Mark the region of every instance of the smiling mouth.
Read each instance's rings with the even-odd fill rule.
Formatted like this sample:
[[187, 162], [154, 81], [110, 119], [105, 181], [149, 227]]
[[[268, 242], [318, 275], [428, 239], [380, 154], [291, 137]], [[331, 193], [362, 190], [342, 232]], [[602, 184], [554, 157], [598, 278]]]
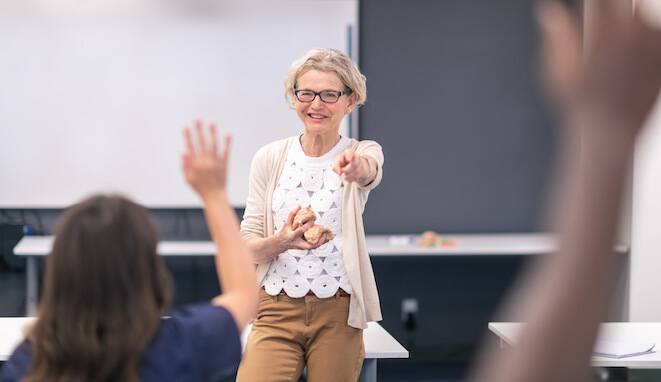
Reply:
[[325, 115], [317, 114], [313, 113], [309, 113], [307, 114], [309, 118], [317, 120], [321, 120], [327, 118]]

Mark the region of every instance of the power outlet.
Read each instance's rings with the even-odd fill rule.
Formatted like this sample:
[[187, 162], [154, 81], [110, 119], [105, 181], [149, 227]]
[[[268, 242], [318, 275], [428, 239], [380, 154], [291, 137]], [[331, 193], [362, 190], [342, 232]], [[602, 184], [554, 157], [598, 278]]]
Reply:
[[411, 313], [416, 314], [418, 313], [418, 300], [415, 298], [406, 298], [402, 300], [401, 309], [403, 319], [407, 314]]
[[402, 322], [407, 329], [412, 330], [417, 326], [418, 304], [418, 300], [415, 298], [406, 298], [402, 300], [401, 309], [401, 318]]

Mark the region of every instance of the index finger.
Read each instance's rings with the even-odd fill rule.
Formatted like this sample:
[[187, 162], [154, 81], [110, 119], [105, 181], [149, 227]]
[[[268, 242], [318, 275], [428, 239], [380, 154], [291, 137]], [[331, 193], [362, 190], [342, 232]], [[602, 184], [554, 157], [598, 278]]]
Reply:
[[196, 136], [200, 151], [203, 153], [207, 151], [206, 142], [204, 136], [203, 127], [202, 123], [200, 119], [196, 119], [195, 122], [195, 130]]
[[350, 149], [348, 149], [344, 151], [343, 156], [345, 160], [345, 161], [349, 163], [353, 161], [355, 156], [354, 153], [354, 151]]
[[313, 249], [319, 248], [319, 247], [323, 245], [327, 242], [326, 237], [325, 235], [321, 235], [321, 236], [315, 244], [313, 244]]
[[209, 124], [209, 129], [211, 142], [210, 149], [213, 154], [216, 155], [218, 154], [217, 130], [216, 125], [216, 124], [212, 122], [212, 123]]
[[220, 156], [223, 161], [227, 161], [231, 150], [230, 151], [232, 141], [232, 137], [229, 133], [224, 136], [224, 142], [222, 151], [220, 154]]
[[195, 150], [193, 145], [192, 140], [190, 129], [187, 125], [183, 130], [184, 139], [187, 153], [190, 154], [194, 154]]
[[295, 216], [300, 209], [301, 207], [299, 206], [289, 212], [287, 219], [287, 222], [290, 226], [293, 222], [293, 220]]
[[333, 163], [332, 170], [339, 175], [340, 173], [341, 175], [341, 158], [342, 157], [338, 156]]

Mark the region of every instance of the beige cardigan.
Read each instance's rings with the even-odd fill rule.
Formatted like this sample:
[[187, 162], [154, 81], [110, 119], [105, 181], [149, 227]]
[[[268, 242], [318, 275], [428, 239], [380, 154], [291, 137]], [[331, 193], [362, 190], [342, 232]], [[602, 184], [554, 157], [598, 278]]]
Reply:
[[[342, 250], [344, 263], [352, 289], [348, 320], [348, 324], [354, 328], [365, 329], [368, 321], [378, 321], [382, 318], [376, 284], [366, 245], [362, 216], [369, 192], [381, 182], [382, 177], [383, 153], [380, 145], [373, 141], [358, 141], [351, 138], [349, 147], [359, 154], [372, 157], [378, 164], [376, 177], [372, 183], [363, 187], [354, 182], [344, 182], [342, 202], [342, 234], [343, 246]], [[244, 239], [271, 237], [275, 233], [272, 212], [272, 197], [279, 177], [283, 169], [290, 145], [296, 142], [298, 135], [274, 142], [259, 149], [253, 159], [250, 172], [248, 197], [246, 203], [246, 207], [241, 225], [241, 232]], [[257, 264], [257, 279], [260, 286], [270, 263]]]

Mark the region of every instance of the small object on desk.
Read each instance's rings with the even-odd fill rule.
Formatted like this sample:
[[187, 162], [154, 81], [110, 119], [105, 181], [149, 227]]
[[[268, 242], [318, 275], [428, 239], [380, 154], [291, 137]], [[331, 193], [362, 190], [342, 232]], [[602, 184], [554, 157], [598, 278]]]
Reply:
[[424, 232], [418, 237], [417, 242], [418, 245], [424, 247], [435, 247], [439, 242], [439, 236], [436, 232], [428, 230]]
[[448, 239], [442, 239], [441, 242], [441, 247], [448, 248], [453, 248], [457, 246], [456, 240]]
[[596, 341], [593, 353], [597, 356], [612, 358], [621, 358], [628, 357], [650, 353], [652, 353], [655, 346], [655, 342], [641, 343], [606, 341]]
[[389, 235], [388, 240], [389, 244], [393, 246], [403, 246], [410, 245], [413, 241], [414, 237], [410, 235]]

